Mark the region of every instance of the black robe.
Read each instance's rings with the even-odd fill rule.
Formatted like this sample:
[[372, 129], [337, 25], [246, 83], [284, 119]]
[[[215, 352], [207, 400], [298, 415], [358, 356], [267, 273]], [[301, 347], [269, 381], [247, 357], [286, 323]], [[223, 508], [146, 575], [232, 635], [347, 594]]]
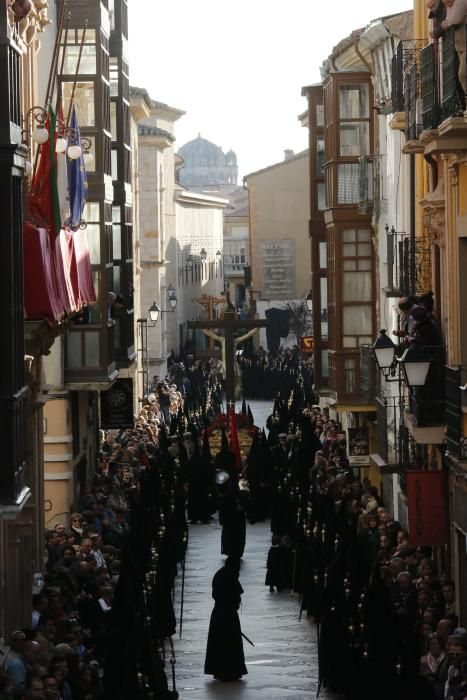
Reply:
[[237, 572], [233, 571], [227, 566], [218, 571], [214, 576], [212, 583], [212, 596], [215, 602], [214, 608], [211, 615], [206, 654], [204, 672], [221, 680], [236, 680], [247, 673], [244, 656], [240, 622], [238, 614], [243, 589], [239, 581]]
[[222, 500], [219, 506], [219, 521], [222, 526], [221, 545], [221, 553], [225, 555], [241, 558], [244, 552], [246, 537], [246, 529], [245, 510], [234, 494], [228, 494]]

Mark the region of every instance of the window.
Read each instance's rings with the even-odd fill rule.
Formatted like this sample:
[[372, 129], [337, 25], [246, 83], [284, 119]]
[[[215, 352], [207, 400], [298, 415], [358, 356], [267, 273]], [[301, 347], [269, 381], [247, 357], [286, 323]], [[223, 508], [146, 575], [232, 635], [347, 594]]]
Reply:
[[[77, 82], [74, 97], [74, 101], [78, 125], [81, 127], [95, 126], [94, 82]], [[62, 82], [63, 108], [64, 114], [68, 114], [69, 106], [73, 89], [73, 82]]]
[[317, 104], [316, 107], [316, 125], [319, 126], [323, 126], [324, 124], [324, 105], [322, 104]]
[[91, 264], [97, 265], [100, 264], [100, 226], [99, 203], [97, 202], [88, 201], [84, 206], [83, 215], [84, 220], [87, 222], [86, 232]]
[[[82, 40], [83, 29], [68, 29], [68, 33], [62, 31], [62, 40], [61, 51], [65, 50], [65, 54], [63, 58], [63, 74], [68, 75], [74, 75], [77, 71], [81, 40]], [[86, 29], [86, 32], [82, 49], [79, 67], [79, 75], [84, 74], [96, 74], [96, 56], [95, 33], [95, 29]], [[66, 37], [66, 47], [64, 47], [65, 35]]]
[[109, 19], [110, 25], [110, 29], [113, 30], [115, 29], [115, 0], [109, 0], [108, 5]]
[[326, 193], [325, 182], [320, 182], [322, 183], [317, 183], [316, 187], [317, 197], [317, 209], [320, 211], [324, 211], [326, 208]]
[[371, 233], [370, 229], [347, 229], [342, 232], [342, 249], [343, 267], [342, 280], [343, 316], [343, 345], [347, 348], [356, 348], [365, 343], [371, 343], [372, 333], [372, 256]]
[[329, 350], [325, 349], [321, 351], [321, 373], [323, 378], [328, 378], [329, 376]]
[[113, 181], [118, 180], [118, 153], [116, 149], [112, 149], [111, 154], [111, 173], [112, 179]]
[[115, 101], [110, 101], [110, 119], [111, 133], [112, 141], [117, 141], [117, 105]]
[[361, 83], [363, 84], [345, 85], [341, 85], [339, 89], [339, 115], [341, 120], [350, 119], [369, 119], [369, 84]]
[[320, 302], [321, 300], [320, 309], [320, 330], [322, 338], [328, 338], [328, 301], [327, 278], [322, 276], [320, 279]]
[[325, 146], [324, 137], [319, 136], [316, 140], [316, 175], [324, 175]]
[[114, 260], [121, 260], [122, 256], [122, 249], [121, 226], [121, 212], [119, 206], [112, 206], [112, 235], [113, 257]]
[[357, 157], [369, 154], [370, 147], [369, 130], [369, 122], [342, 122], [341, 120], [339, 137], [340, 143], [340, 156], [347, 157]]
[[319, 244], [319, 265], [321, 269], [326, 269], [327, 267], [327, 242], [325, 241], [320, 241]]
[[110, 57], [109, 69], [110, 89], [110, 96], [114, 97], [119, 95], [119, 72], [118, 57]]
[[359, 202], [360, 189], [359, 184], [359, 163], [342, 163], [338, 165], [338, 204], [353, 204]]

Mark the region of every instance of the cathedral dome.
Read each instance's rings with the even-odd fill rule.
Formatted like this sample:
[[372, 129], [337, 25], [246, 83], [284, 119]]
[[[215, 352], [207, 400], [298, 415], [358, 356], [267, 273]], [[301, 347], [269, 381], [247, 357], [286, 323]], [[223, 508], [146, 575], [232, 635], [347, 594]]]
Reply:
[[236, 185], [238, 177], [237, 157], [231, 149], [225, 155], [222, 148], [202, 137], [198, 133], [198, 137], [184, 144], [179, 150], [178, 154], [183, 160], [183, 165], [180, 170], [179, 179], [180, 184], [187, 187], [193, 187]]
[[205, 139], [199, 134], [197, 138], [187, 143], [180, 148], [179, 153], [182, 156], [186, 167], [222, 167], [225, 163], [225, 157], [221, 148], [213, 143]]

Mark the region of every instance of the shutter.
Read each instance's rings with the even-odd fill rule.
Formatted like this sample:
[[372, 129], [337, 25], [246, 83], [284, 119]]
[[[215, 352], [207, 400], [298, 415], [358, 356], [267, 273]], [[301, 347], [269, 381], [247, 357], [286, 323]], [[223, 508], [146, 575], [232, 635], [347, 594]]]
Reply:
[[442, 42], [442, 59], [443, 63], [442, 70], [442, 103], [441, 107], [443, 119], [453, 116], [462, 114], [463, 110], [458, 88], [458, 68], [459, 60], [455, 45], [455, 29], [453, 27], [446, 32]]
[[437, 85], [435, 66], [435, 44], [430, 44], [421, 50], [421, 86], [422, 108], [422, 120], [424, 129], [428, 129], [437, 128], [438, 122]]
[[392, 104], [393, 112], [399, 112], [404, 111], [404, 98], [403, 65], [403, 43], [399, 42], [395, 53], [392, 58], [391, 92], [392, 94]]

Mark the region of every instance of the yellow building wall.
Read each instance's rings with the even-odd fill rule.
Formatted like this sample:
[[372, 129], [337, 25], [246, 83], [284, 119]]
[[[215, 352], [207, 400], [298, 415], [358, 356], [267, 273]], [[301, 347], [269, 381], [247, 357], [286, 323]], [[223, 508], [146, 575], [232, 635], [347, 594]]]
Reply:
[[51, 527], [58, 522], [68, 523], [68, 516], [73, 497], [73, 441], [71, 421], [71, 408], [68, 394], [52, 398], [47, 402], [44, 408], [44, 470], [45, 523], [46, 527]]

